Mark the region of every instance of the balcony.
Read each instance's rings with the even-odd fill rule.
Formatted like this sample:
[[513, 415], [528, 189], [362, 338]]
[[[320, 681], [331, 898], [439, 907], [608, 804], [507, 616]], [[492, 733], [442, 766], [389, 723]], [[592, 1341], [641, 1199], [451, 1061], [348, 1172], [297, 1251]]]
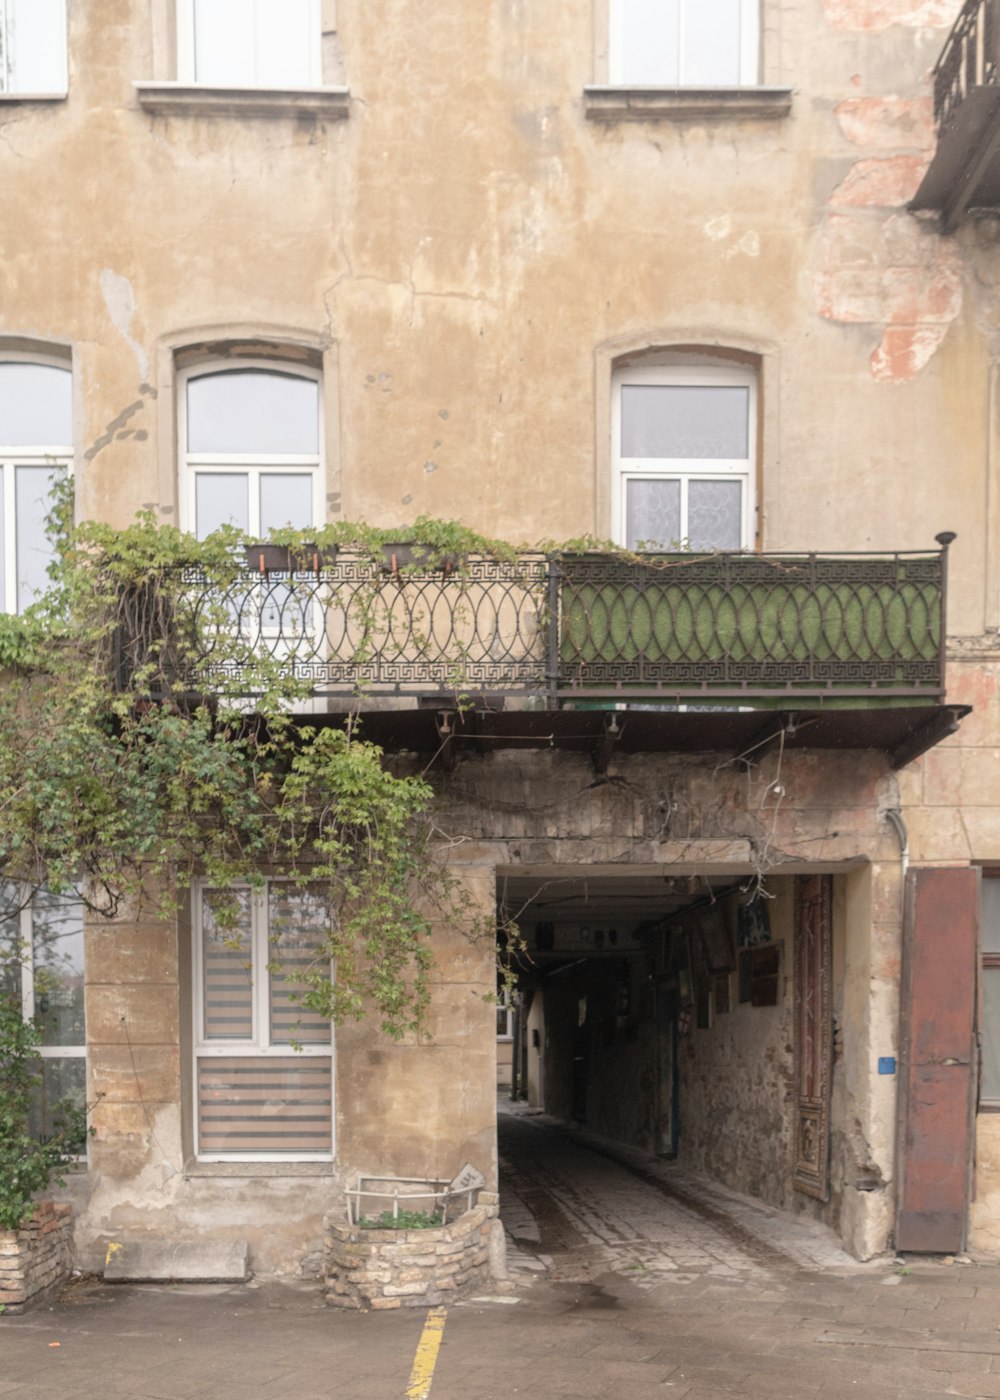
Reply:
[[[469, 738], [489, 747], [514, 736], [585, 748], [627, 729], [645, 747], [711, 748], [760, 729], [762, 720], [793, 738], [804, 728], [805, 742], [833, 747], [872, 747], [902, 752], [918, 731], [931, 742], [957, 725], [959, 710], [943, 705], [947, 535], [938, 551], [878, 555], [675, 554], [637, 557], [606, 554], [522, 554], [510, 560], [473, 557], [449, 571], [384, 567], [358, 555], [316, 559], [314, 569], [267, 568], [236, 570], [223, 586], [188, 570], [167, 613], [145, 601], [126, 610], [115, 659], [122, 690], [138, 672], [152, 673], [157, 693], [209, 693], [251, 707], [255, 689], [253, 658], [262, 656], [301, 685], [302, 712], [330, 719], [357, 708], [366, 713], [366, 733], [389, 747], [422, 747], [421, 737]], [[144, 619], [168, 615], [174, 635], [188, 638], [183, 655]]]
[[941, 213], [943, 232], [952, 232], [972, 210], [1000, 210], [1000, 0], [966, 0], [933, 71], [934, 115], [937, 131], [937, 150], [910, 207], [914, 210], [935, 210]]

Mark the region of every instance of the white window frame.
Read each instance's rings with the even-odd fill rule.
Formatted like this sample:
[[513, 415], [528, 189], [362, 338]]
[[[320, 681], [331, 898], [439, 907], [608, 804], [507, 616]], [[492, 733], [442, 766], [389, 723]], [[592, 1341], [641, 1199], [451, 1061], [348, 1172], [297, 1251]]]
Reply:
[[[178, 377], [178, 446], [181, 477], [181, 525], [192, 534], [196, 534], [196, 479], [202, 473], [248, 477], [248, 538], [258, 542], [262, 537], [260, 522], [260, 476], [283, 471], [312, 474], [312, 526], [318, 529], [324, 524], [323, 474], [323, 447], [325, 436], [322, 373], [318, 369], [273, 359], [247, 359], [194, 366], [181, 372]], [[200, 453], [188, 451], [188, 385], [192, 380], [244, 372], [257, 371], [312, 381], [317, 384], [317, 452], [313, 454], [231, 453]]]
[[[4, 560], [4, 612], [14, 614], [19, 613], [18, 594], [16, 491], [16, 470], [18, 466], [45, 467], [71, 475], [73, 464], [73, 444], [8, 444], [0, 442], [0, 471], [2, 475], [2, 487], [4, 534], [3, 542]], [[0, 353], [0, 366], [12, 364], [30, 364], [57, 369], [69, 374], [72, 394], [72, 369], [66, 361], [42, 355], [26, 353]]]
[[[17, 933], [21, 981], [21, 1010], [24, 1021], [30, 1021], [36, 1014], [34, 935], [32, 920], [33, 901], [28, 887], [22, 887]], [[87, 1046], [85, 1038], [83, 1045], [59, 1046], [36, 1045], [35, 1052], [42, 1060], [80, 1059], [87, 1060]], [[86, 1149], [73, 1160], [86, 1161]]]
[[8, 8], [7, 0], [0, 0], [0, 95], [18, 98], [41, 97], [65, 97], [68, 92], [68, 68], [66, 11], [65, 4], [59, 5], [59, 32], [54, 37], [60, 45], [61, 68], [60, 81], [57, 87], [38, 92], [11, 86]]
[[[273, 956], [269, 939], [268, 892], [279, 881], [267, 879], [259, 890], [246, 885], [233, 885], [231, 889], [250, 890], [252, 985], [252, 1039], [226, 1040], [204, 1038], [204, 899], [211, 886], [199, 883], [194, 886], [192, 904], [194, 1054], [192, 1060], [193, 1139], [196, 1159], [205, 1162], [312, 1162], [332, 1160], [335, 1154], [336, 1136], [336, 1066], [334, 1029], [331, 1022], [329, 1043], [301, 1043], [297, 1049], [288, 1043], [270, 1044], [269, 976], [258, 976], [258, 968], [266, 969]], [[212, 1058], [284, 1059], [301, 1057], [329, 1059], [331, 1084], [331, 1138], [329, 1151], [313, 1152], [254, 1151], [222, 1153], [202, 1153], [199, 1140], [199, 1062]]]
[[[691, 481], [736, 481], [742, 485], [741, 549], [750, 548], [753, 542], [754, 498], [757, 433], [757, 374], [750, 369], [716, 366], [641, 366], [616, 370], [613, 377], [611, 415], [612, 441], [612, 539], [623, 546], [627, 538], [627, 487], [631, 480], [679, 481], [681, 486], [682, 544], [688, 515], [688, 486]], [[749, 389], [747, 434], [748, 456], [744, 459], [677, 458], [624, 458], [621, 450], [622, 388], [627, 385], [742, 387]]]
[[[760, 82], [760, 0], [740, 0], [740, 74], [737, 86], [754, 86]], [[609, 58], [610, 84], [618, 86], [629, 86], [634, 84], [623, 72], [625, 17], [626, 0], [609, 0]], [[683, 63], [685, 11], [687, 6], [701, 4], [702, 0], [679, 0], [678, 45], [679, 64]], [[672, 88], [690, 86], [683, 72], [679, 71], [675, 82], [665, 79], [658, 85]]]
[[[177, 20], [177, 51], [178, 79], [182, 82], [208, 87], [221, 86], [209, 80], [196, 79], [195, 32], [195, 10], [198, 0], [176, 0]], [[308, 61], [310, 86], [322, 85], [322, 65], [321, 42], [322, 37], [321, 0], [309, 0], [309, 29], [310, 35]], [[255, 26], [257, 7], [263, 3], [280, 3], [280, 0], [246, 0], [248, 8], [253, 6]], [[250, 81], [233, 85], [239, 88], [269, 86]]]

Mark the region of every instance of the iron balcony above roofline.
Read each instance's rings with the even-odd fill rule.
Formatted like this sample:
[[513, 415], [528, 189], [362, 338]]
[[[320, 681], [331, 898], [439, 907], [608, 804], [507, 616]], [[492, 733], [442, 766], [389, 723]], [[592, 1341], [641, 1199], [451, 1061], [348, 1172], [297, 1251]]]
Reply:
[[250, 666], [231, 655], [234, 635], [245, 658], [264, 653], [296, 677], [314, 700], [356, 697], [523, 697], [545, 708], [620, 702], [751, 706], [939, 703], [944, 695], [948, 535], [940, 535], [938, 550], [879, 554], [682, 553], [647, 555], [524, 553], [511, 560], [472, 556], [451, 569], [381, 567], [360, 555], [323, 556], [309, 569], [272, 568], [236, 569], [223, 587], [194, 570], [183, 571], [169, 618], [177, 636], [187, 638], [182, 654], [169, 637], [151, 634], [146, 619], [165, 615], [144, 596], [124, 600], [115, 656], [117, 684], [127, 690], [140, 669], [161, 671], [154, 692], [209, 694], [246, 704], [254, 695]]

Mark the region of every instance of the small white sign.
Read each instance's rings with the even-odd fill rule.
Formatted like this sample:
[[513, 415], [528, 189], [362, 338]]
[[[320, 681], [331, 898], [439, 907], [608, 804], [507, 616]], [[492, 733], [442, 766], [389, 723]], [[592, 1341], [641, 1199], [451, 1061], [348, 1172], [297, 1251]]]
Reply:
[[485, 1186], [485, 1177], [470, 1164], [466, 1164], [452, 1181], [449, 1189], [453, 1193], [473, 1190]]

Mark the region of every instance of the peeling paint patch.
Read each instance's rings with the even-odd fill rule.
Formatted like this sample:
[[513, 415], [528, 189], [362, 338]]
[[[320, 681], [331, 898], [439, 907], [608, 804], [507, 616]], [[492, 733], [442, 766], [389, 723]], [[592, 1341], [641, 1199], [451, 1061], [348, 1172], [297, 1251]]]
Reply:
[[142, 381], [147, 380], [149, 372], [148, 357], [143, 346], [131, 335], [131, 326], [136, 310], [136, 304], [133, 289], [128, 279], [115, 273], [110, 269], [103, 269], [98, 279], [105, 304], [112, 322], [134, 353]]
[[709, 219], [704, 226], [705, 235], [714, 241], [719, 241], [729, 236], [732, 230], [733, 220], [731, 215], [726, 214]]
[[895, 24], [912, 28], [950, 27], [954, 23], [963, 0], [822, 0], [825, 15], [830, 28], [857, 31], [881, 31]]
[[918, 156], [899, 155], [862, 160], [853, 165], [844, 179], [831, 196], [830, 204], [835, 207], [897, 207], [906, 205], [916, 192], [927, 166], [927, 160]]
[[817, 308], [823, 318], [847, 324], [870, 324], [881, 329], [881, 341], [868, 361], [871, 375], [880, 382], [908, 382], [924, 368], [943, 341], [962, 304], [961, 263], [953, 248], [922, 228], [916, 218], [897, 212], [884, 219], [860, 212], [855, 214], [829, 213], [821, 229], [818, 266], [814, 285]]
[[924, 325], [920, 326], [891, 326], [886, 329], [880, 344], [870, 358], [870, 372], [875, 379], [885, 382], [905, 382], [914, 379], [930, 360], [945, 338], [948, 329], [947, 325]]
[[916, 148], [922, 151], [930, 151], [934, 144], [933, 111], [931, 98], [907, 99], [895, 97], [846, 98], [835, 108], [834, 113], [843, 135], [855, 145], [876, 149]]

